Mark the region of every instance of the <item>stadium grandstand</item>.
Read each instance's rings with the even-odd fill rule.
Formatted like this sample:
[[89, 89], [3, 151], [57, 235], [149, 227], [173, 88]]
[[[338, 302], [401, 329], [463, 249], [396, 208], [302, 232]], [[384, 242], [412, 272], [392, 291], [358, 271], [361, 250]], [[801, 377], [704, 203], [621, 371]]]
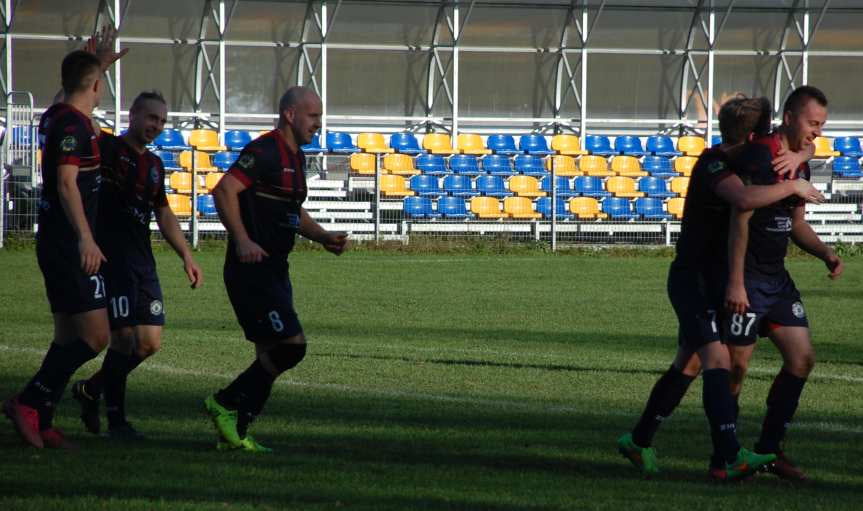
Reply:
[[720, 142], [715, 108], [734, 91], [771, 98], [777, 123], [784, 98], [794, 87], [809, 83], [827, 92], [831, 113], [812, 165], [814, 181], [829, 201], [807, 207], [807, 219], [826, 242], [863, 243], [862, 102], [855, 84], [863, 81], [859, 28], [863, 23], [863, 3], [850, 0], [667, 0], [477, 1], [387, 0], [378, 1], [96, 0], [0, 0], [2, 19], [0, 82], [5, 93], [1, 236], [34, 234], [40, 179], [37, 124], [59, 88], [58, 62], [104, 23], [118, 28], [117, 46], [132, 51], [109, 72], [109, 88], [96, 115], [105, 131], [123, 132], [131, 101], [140, 90], [160, 89], [169, 103], [168, 127], [153, 145], [169, 171], [165, 184], [170, 203], [195, 245], [201, 236], [225, 236], [209, 193], [246, 143], [273, 126], [279, 96], [291, 83], [312, 86], [324, 101], [323, 127], [313, 143], [303, 148], [310, 162], [308, 212], [327, 229], [347, 232], [355, 239], [408, 241], [412, 237], [490, 237], [558, 243], [614, 243], [673, 244], [678, 232], [689, 176], [699, 152]]

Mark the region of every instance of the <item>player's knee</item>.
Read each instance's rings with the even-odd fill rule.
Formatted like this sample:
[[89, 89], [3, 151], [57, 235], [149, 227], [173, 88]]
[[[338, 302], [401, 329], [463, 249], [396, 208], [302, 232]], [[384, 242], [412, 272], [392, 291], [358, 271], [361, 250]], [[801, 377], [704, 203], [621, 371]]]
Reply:
[[110, 341], [111, 349], [123, 353], [131, 353], [132, 350], [135, 344], [135, 336], [134, 329], [130, 327], [123, 327], [112, 331]]
[[275, 346], [266, 352], [266, 357], [270, 365], [274, 368], [276, 373], [280, 374], [298, 365], [304, 359], [306, 352], [306, 343], [280, 343]]
[[142, 359], [145, 359], [154, 355], [160, 351], [161, 347], [161, 341], [157, 339], [158, 340], [151, 340], [147, 342], [143, 342], [139, 343], [136, 351], [138, 356]]
[[809, 349], [800, 353], [791, 360], [789, 366], [790, 372], [796, 376], [803, 378], [808, 377], [814, 367], [816, 359], [814, 349]]

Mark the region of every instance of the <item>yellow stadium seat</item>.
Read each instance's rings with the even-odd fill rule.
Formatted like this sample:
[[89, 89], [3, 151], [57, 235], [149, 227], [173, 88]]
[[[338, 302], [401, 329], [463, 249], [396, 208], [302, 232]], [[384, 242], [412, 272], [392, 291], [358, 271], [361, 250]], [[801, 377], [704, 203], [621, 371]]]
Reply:
[[422, 145], [425, 150], [433, 154], [445, 154], [445, 155], [458, 153], [458, 151], [453, 149], [451, 139], [448, 134], [440, 133], [429, 133], [424, 136], [423, 139]]
[[101, 127], [101, 131], [105, 133], [113, 135], [114, 133], [113, 129], [109, 127]]
[[393, 153], [395, 150], [387, 146], [386, 142], [382, 134], [376, 133], [359, 133], [357, 141], [357, 146], [365, 152], [368, 153]]
[[210, 191], [213, 190], [224, 175], [223, 173], [220, 172], [216, 173], [208, 173], [205, 177], [205, 188]]
[[547, 170], [552, 171], [552, 165], [554, 165], [554, 170], [556, 175], [569, 177], [582, 175], [576, 167], [576, 160], [572, 156], [564, 155], [555, 155], [545, 160]]
[[380, 176], [380, 188], [382, 193], [387, 196], [400, 197], [413, 196], [414, 192], [408, 189], [405, 180], [402, 176], [384, 174]]
[[671, 180], [670, 188], [671, 192], [679, 194], [679, 196], [685, 198], [687, 193], [690, 177], [676, 177]]
[[191, 216], [192, 209], [191, 206], [191, 199], [188, 195], [174, 194], [167, 194], [168, 203], [170, 208], [175, 215], [179, 217], [187, 217]]
[[207, 129], [199, 129], [190, 131], [189, 140], [189, 144], [200, 151], [224, 151], [228, 149], [219, 143], [218, 133], [216, 131]]
[[504, 213], [508, 214], [511, 218], [526, 219], [532, 219], [541, 218], [542, 215], [533, 210], [532, 201], [526, 197], [508, 197], [504, 199]]
[[470, 202], [470, 208], [471, 212], [481, 219], [488, 219], [507, 218], [506, 214], [501, 212], [500, 207], [500, 203], [498, 199], [493, 197], [481, 196], [483, 197], [473, 197]]
[[375, 175], [376, 157], [374, 154], [364, 153], [353, 153], [350, 158], [350, 167], [351, 171], [362, 175]]
[[[220, 170], [212, 165], [208, 154], [201, 151], [195, 151], [195, 164], [197, 172], [216, 172]], [[184, 151], [180, 153], [179, 163], [181, 167], [186, 170], [191, 171], [192, 169], [192, 151]]]
[[606, 182], [606, 190], [612, 193], [617, 197], [636, 198], [645, 196], [645, 193], [637, 191], [636, 183], [632, 178], [621, 176], [610, 177]]
[[674, 215], [678, 220], [683, 218], [685, 199], [681, 197], [667, 199], [666, 205], [668, 213]]
[[383, 166], [384, 170], [392, 174], [403, 175], [415, 175], [421, 172], [415, 168], [413, 158], [408, 155], [398, 153], [396, 154], [387, 154], [384, 158]]
[[706, 145], [704, 138], [695, 136], [681, 136], [678, 140], [677, 149], [686, 155], [691, 156], [699, 156], [704, 150]]
[[570, 212], [576, 215], [581, 219], [586, 219], [607, 218], [607, 214], [601, 212], [599, 204], [596, 199], [588, 197], [579, 197], [569, 200], [569, 206]]
[[580, 141], [578, 136], [569, 134], [559, 134], [553, 136], [551, 142], [551, 149], [562, 155], [584, 155], [589, 153], [581, 148]]
[[178, 171], [170, 173], [169, 182], [170, 187], [179, 193], [192, 193], [192, 174], [189, 172], [182, 172]]
[[579, 160], [579, 169], [585, 174], [591, 176], [597, 176], [602, 177], [615, 175], [608, 170], [608, 162], [604, 157], [593, 155], [584, 155]]
[[836, 156], [839, 156], [839, 152], [833, 150], [833, 144], [831, 140], [825, 137], [816, 137], [814, 141], [815, 143], [815, 151], [814, 158], [828, 158]]
[[632, 156], [619, 155], [613, 158], [611, 168], [613, 172], [620, 176], [637, 177], [647, 176], [649, 174], [643, 171], [639, 160]]
[[489, 149], [485, 148], [484, 144], [480, 135], [476, 134], [459, 134], [457, 138], [458, 151], [463, 154], [484, 155], [490, 154], [493, 152]]
[[539, 188], [539, 183], [536, 178], [530, 176], [520, 175], [518, 176], [514, 176], [509, 179], [509, 190], [522, 197], [542, 197], [547, 194]]
[[674, 170], [684, 176], [691, 176], [695, 165], [697, 161], [697, 157], [687, 156], [678, 156], [674, 161]]

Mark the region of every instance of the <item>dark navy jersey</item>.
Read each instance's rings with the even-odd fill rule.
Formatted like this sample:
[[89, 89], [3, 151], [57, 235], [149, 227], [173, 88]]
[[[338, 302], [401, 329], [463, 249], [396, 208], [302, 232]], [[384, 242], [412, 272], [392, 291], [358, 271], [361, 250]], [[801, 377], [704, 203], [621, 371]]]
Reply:
[[719, 148], [709, 148], [701, 154], [693, 170], [688, 187], [680, 233], [676, 246], [676, 258], [672, 264], [678, 268], [685, 268], [699, 272], [707, 270], [722, 274], [727, 270], [727, 247], [730, 206], [714, 192], [715, 188], [719, 182], [733, 174], [729, 157]]
[[92, 231], [94, 228], [98, 206], [100, 152], [95, 134], [90, 118], [72, 106], [64, 103], [58, 103], [50, 107], [42, 114], [39, 126], [39, 140], [42, 153], [42, 176], [43, 182], [42, 193], [39, 209], [39, 226], [40, 238], [44, 235], [58, 240], [73, 241], [77, 240], [74, 230], [61, 204], [58, 190], [59, 166], [64, 165], [78, 166], [77, 183], [85, 215]]
[[126, 257], [152, 259], [150, 240], [150, 221], [154, 210], [168, 205], [164, 188], [165, 172], [161, 158], [147, 150], [140, 154], [120, 137], [104, 133], [98, 139], [101, 159], [102, 186], [99, 201], [99, 213], [97, 219], [97, 241], [107, 258], [121, 251]]
[[[749, 222], [749, 234], [746, 254], [745, 271], [746, 275], [758, 275], [771, 276], [784, 272], [784, 261], [791, 232], [793, 211], [797, 207], [804, 205], [804, 201], [796, 196], [791, 196], [765, 207], [755, 210]], [[776, 156], [781, 147], [781, 139], [777, 132], [748, 143], [736, 159], [735, 167], [739, 172], [742, 180], [748, 185], [771, 185], [786, 179], [810, 179], [810, 171], [808, 163], [804, 163], [797, 169], [787, 176], [780, 176], [774, 172], [771, 162]]]
[[[246, 145], [228, 173], [249, 187], [238, 195], [242, 221], [250, 238], [270, 254], [271, 260], [284, 259], [292, 249], [300, 221], [300, 208], [307, 195], [307, 188], [305, 176], [305, 158], [302, 152], [292, 152], [288, 147], [281, 133], [277, 130], [272, 130]], [[232, 262], [235, 255], [235, 247], [230, 239], [228, 250], [228, 260]]]

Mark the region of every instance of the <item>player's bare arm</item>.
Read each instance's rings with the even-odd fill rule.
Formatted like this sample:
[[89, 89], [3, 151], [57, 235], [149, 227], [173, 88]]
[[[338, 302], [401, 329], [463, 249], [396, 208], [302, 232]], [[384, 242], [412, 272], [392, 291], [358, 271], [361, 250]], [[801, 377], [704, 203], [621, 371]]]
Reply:
[[823, 195], [808, 181], [801, 179], [783, 181], [774, 185], [756, 185], [746, 186], [737, 175], [731, 175], [718, 183], [715, 190], [718, 196], [740, 211], [747, 211], [767, 206], [794, 194], [807, 202], [818, 204], [824, 201]]
[[307, 212], [304, 208], [300, 208], [300, 221], [299, 234], [313, 241], [320, 243], [329, 252], [339, 255], [346, 250], [348, 243], [348, 235], [343, 232], [330, 232], [322, 228]]
[[234, 241], [238, 258], [242, 263], [254, 263], [261, 262], [264, 257], [269, 257], [268, 253], [250, 238], [242, 222], [238, 196], [247, 187], [238, 179], [227, 173], [220, 181], [212, 193], [220, 220]]
[[164, 238], [181, 259], [183, 262], [184, 270], [193, 289], [199, 288], [203, 282], [203, 275], [201, 269], [194, 259], [192, 252], [186, 241], [176, 217], [169, 206], [164, 206], [156, 208], [154, 214], [161, 233]]
[[85, 215], [81, 197], [77, 182], [79, 167], [72, 165], [59, 165], [58, 170], [58, 192], [60, 201], [79, 241], [79, 249], [81, 268], [85, 273], [90, 274], [98, 272], [101, 262], [107, 261], [95, 241]]
[[818, 236], [804, 218], [805, 208], [801, 206], [795, 209], [792, 218], [792, 226], [791, 237], [795, 244], [808, 253], [822, 260], [825, 264], [829, 271], [828, 277], [832, 279], [838, 278], [841, 274], [844, 268], [841, 258], [834, 252], [832, 248], [822, 242]]
[[[102, 29], [87, 40], [83, 49], [88, 52], [97, 56], [101, 63], [101, 71], [104, 73], [118, 60], [128, 53], [129, 48], [122, 49], [118, 52], [114, 52], [115, 43], [117, 35], [117, 30], [109, 25], [105, 25]], [[55, 104], [65, 100], [65, 95], [62, 89], [55, 94], [51, 104]]]
[[750, 307], [744, 283], [744, 271], [746, 250], [748, 245], [749, 221], [753, 214], [753, 210], [743, 211], [733, 207], [729, 219], [728, 249], [729, 253], [729, 271], [728, 284], [726, 290], [725, 305], [728, 312], [743, 314]]

